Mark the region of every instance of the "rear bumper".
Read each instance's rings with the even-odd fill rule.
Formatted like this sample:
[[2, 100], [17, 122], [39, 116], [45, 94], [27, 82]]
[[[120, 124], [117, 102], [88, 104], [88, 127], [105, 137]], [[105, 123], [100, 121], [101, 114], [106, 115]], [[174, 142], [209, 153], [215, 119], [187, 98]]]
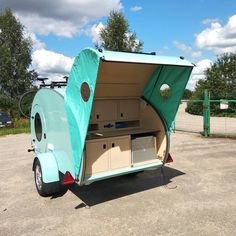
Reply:
[[115, 170], [102, 173], [90, 176], [85, 176], [84, 180], [83, 181], [83, 185], [88, 185], [94, 182], [110, 178], [123, 175], [141, 171], [146, 170], [152, 169], [157, 169], [163, 166], [163, 162], [162, 161], [158, 161], [158, 162], [153, 163], [140, 166], [131, 167]]

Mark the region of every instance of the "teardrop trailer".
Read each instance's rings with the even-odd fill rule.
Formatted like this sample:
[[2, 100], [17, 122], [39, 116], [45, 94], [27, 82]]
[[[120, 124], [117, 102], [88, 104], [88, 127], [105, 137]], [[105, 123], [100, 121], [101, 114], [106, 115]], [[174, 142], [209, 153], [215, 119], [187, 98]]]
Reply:
[[[105, 179], [150, 169], [157, 169], [161, 167], [168, 161], [170, 145], [170, 135], [177, 110], [185, 88], [193, 68], [193, 64], [181, 58], [121, 52], [99, 51], [92, 49], [83, 49], [75, 59], [67, 83], [58, 85], [44, 86], [37, 92], [32, 103], [31, 116], [31, 124], [32, 146], [36, 156], [33, 163], [33, 168], [35, 179], [35, 183], [38, 193], [42, 196], [49, 196], [59, 191], [60, 186], [75, 183], [81, 186]], [[167, 90], [161, 91], [164, 85], [168, 86]]]

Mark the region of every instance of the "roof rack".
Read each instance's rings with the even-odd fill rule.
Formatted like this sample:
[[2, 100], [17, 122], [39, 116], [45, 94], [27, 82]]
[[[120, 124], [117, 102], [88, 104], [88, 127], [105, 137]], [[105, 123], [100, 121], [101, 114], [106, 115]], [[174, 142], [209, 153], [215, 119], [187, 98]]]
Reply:
[[[118, 52], [133, 53], [137, 54], [152, 55], [156, 55], [156, 52], [139, 52], [125, 51], [113, 50], [114, 52]], [[103, 51], [103, 49], [99, 48], [98, 51], [102, 53]]]
[[37, 80], [42, 82], [42, 85], [45, 85], [45, 80], [48, 80], [48, 78], [44, 77], [38, 77]]
[[132, 53], [138, 54], [151, 55], [156, 55], [156, 52], [131, 52], [127, 51], [123, 51], [121, 52]]
[[52, 89], [56, 87], [59, 88], [64, 87], [68, 84], [67, 83], [69, 77], [68, 76], [64, 76], [63, 78], [67, 81], [53, 81], [50, 83], [46, 84], [45, 81], [46, 80], [48, 80], [48, 78], [38, 78], [36, 79], [42, 82], [42, 84], [40, 84], [40, 88], [47, 87], [52, 88]]

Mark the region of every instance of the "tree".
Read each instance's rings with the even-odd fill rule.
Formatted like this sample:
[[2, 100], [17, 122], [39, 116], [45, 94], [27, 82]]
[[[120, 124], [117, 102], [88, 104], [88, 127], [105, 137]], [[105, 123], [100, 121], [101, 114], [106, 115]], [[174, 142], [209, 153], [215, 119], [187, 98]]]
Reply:
[[[210, 93], [210, 97], [212, 100], [227, 99], [236, 99], [236, 53], [230, 53], [228, 54], [224, 54], [217, 58], [216, 62], [209, 68], [205, 72], [206, 79], [198, 81], [195, 90], [193, 94], [192, 99], [203, 99], [204, 89], [208, 89]], [[202, 114], [202, 104], [198, 103], [194, 103], [190, 101], [186, 111], [193, 114]], [[211, 114], [216, 115], [224, 115], [224, 111], [220, 110], [220, 103], [211, 103]], [[230, 103], [229, 108], [226, 112], [227, 114], [236, 115], [236, 103]]]
[[100, 34], [101, 44], [100, 46], [107, 50], [118, 51], [126, 51], [139, 52], [142, 50], [143, 42], [137, 39], [135, 31], [134, 33], [130, 31], [128, 22], [125, 18], [122, 12], [112, 11], [109, 16], [107, 20], [107, 23], [105, 27], [101, 29]]
[[184, 90], [183, 98], [181, 99], [190, 99], [193, 93], [191, 90], [187, 89]]
[[11, 115], [16, 116], [20, 114], [16, 110], [18, 101], [21, 94], [22, 94], [32, 87], [32, 84], [38, 75], [33, 71], [28, 70], [31, 63], [31, 40], [25, 36], [24, 32], [24, 28], [22, 24], [17, 20], [10, 9], [5, 9], [0, 15], [0, 109], [9, 111]]

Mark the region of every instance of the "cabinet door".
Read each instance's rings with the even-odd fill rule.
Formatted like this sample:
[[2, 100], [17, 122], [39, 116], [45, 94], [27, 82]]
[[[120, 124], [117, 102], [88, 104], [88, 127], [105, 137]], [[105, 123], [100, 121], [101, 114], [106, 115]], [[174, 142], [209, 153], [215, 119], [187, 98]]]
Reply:
[[93, 104], [90, 116], [90, 123], [94, 123], [96, 119], [95, 120], [95, 115], [94, 106]]
[[109, 153], [108, 144], [107, 140], [98, 140], [100, 141], [87, 142], [86, 145], [86, 169], [85, 174], [88, 175], [96, 174], [97, 173], [107, 171], [109, 170]]
[[118, 119], [123, 120], [139, 119], [139, 117], [140, 103], [138, 99], [135, 99], [131, 100], [120, 100], [119, 103], [119, 112]]
[[97, 121], [113, 121], [117, 119], [117, 102], [113, 100], [99, 100], [94, 102], [94, 112], [95, 110], [94, 116], [94, 120]]
[[131, 166], [131, 143], [130, 136], [128, 136], [124, 137], [114, 138], [110, 139], [110, 165], [111, 169], [115, 169], [129, 167]]
[[148, 137], [143, 137], [137, 138], [132, 140], [132, 159], [134, 166], [143, 164], [151, 162], [150, 163], [157, 161], [156, 152], [156, 137], [150, 136], [146, 136]]

